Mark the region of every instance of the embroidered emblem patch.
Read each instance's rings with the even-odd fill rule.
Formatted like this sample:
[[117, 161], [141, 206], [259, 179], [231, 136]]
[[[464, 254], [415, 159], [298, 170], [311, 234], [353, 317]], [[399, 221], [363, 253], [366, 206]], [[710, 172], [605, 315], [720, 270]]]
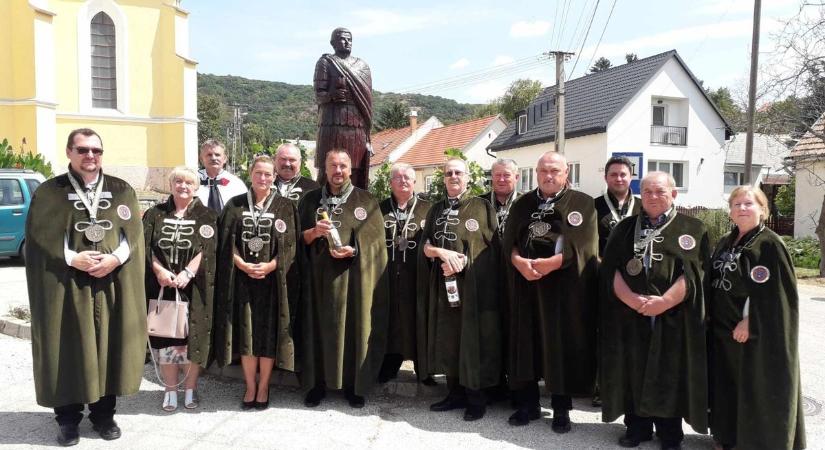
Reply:
[[473, 232], [478, 230], [479, 228], [479, 222], [474, 219], [468, 219], [465, 223], [465, 228], [469, 231]]
[[690, 235], [687, 234], [679, 236], [678, 241], [680, 248], [684, 250], [690, 250], [694, 249], [696, 245], [696, 241], [694, 237]]
[[208, 239], [212, 238], [214, 236], [215, 232], [214, 228], [212, 226], [208, 225], [204, 224], [206, 225], [202, 225], [199, 229], [199, 233], [203, 238]]
[[123, 220], [128, 220], [132, 217], [130, 208], [126, 205], [119, 205], [117, 208], [117, 213], [119, 217]]
[[286, 223], [281, 219], [277, 219], [274, 223], [274, 226], [276, 230], [280, 233], [284, 233], [286, 231], [287, 227]]
[[581, 225], [583, 221], [583, 217], [581, 213], [577, 211], [572, 211], [574, 212], [569, 213], [567, 217], [568, 222], [573, 226], [577, 226]]
[[366, 210], [362, 207], [358, 207], [354, 210], [354, 214], [355, 218], [361, 221], [365, 220], [367, 218], [367, 214]]
[[764, 266], [760, 265], [752, 268], [750, 272], [750, 276], [753, 281], [760, 284], [767, 282], [770, 278], [770, 272], [768, 268]]

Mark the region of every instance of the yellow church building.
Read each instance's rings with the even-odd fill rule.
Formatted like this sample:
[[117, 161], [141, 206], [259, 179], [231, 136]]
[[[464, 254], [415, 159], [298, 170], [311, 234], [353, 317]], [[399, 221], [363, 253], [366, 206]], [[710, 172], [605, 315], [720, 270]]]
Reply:
[[67, 135], [75, 128], [90, 127], [102, 136], [104, 150], [104, 171], [127, 180], [136, 188], [167, 187], [166, 176], [170, 167], [182, 164], [197, 168], [197, 85], [196, 62], [189, 57], [188, 12], [180, 8], [180, 0], [1, 0], [0, 5], [0, 28], [4, 35], [0, 42], [0, 140], [6, 137], [15, 148], [41, 153], [59, 174], [68, 167], [65, 149]]

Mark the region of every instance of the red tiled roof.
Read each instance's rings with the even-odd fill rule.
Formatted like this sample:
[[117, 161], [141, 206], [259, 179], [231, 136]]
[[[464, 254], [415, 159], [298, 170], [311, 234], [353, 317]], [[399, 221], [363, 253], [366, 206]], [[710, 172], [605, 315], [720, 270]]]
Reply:
[[496, 115], [478, 119], [462, 123], [446, 126], [432, 130], [406, 152], [398, 161], [410, 164], [414, 167], [425, 167], [443, 164], [447, 160], [444, 151], [450, 148], [462, 149], [475, 138], [497, 118]]
[[410, 126], [398, 129], [388, 129], [371, 135], [371, 143], [373, 148], [374, 154], [370, 159], [370, 166], [375, 166], [383, 164], [387, 159], [391, 152], [399, 145], [412, 135]]
[[825, 139], [822, 138], [825, 136], [825, 113], [823, 113], [816, 122], [812, 125], [811, 129], [801, 138], [793, 148], [790, 155], [796, 158], [805, 157], [820, 156], [825, 155]]

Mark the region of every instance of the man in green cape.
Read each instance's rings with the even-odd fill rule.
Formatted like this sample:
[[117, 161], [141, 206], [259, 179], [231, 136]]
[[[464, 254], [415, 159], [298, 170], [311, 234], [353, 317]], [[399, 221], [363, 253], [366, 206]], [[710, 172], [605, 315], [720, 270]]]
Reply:
[[538, 161], [536, 168], [539, 187], [519, 198], [511, 208], [503, 239], [502, 251], [509, 255], [512, 263], [508, 288], [511, 305], [508, 375], [518, 408], [508, 421], [513, 425], [524, 425], [540, 417], [538, 380], [544, 377], [546, 389], [552, 393], [551, 400], [553, 415], [552, 430], [560, 434], [571, 430], [569, 412], [572, 408], [572, 396], [592, 396], [595, 379], [595, 292], [597, 269], [597, 246], [596, 215], [592, 197], [569, 188], [567, 160], [557, 152], [546, 152]]
[[486, 411], [487, 400], [483, 389], [498, 385], [501, 373], [501, 328], [497, 270], [499, 266], [499, 256], [492, 242], [496, 232], [497, 222], [494, 209], [488, 201], [471, 195], [467, 188], [469, 177], [466, 164], [462, 159], [454, 158], [447, 161], [444, 171], [447, 198], [433, 205], [427, 217], [423, 238], [424, 242], [418, 263], [418, 349], [420, 376], [442, 373], [446, 375], [449, 393], [445, 399], [429, 406], [431, 411], [445, 411], [465, 407], [464, 420], [473, 421], [482, 418]]
[[54, 408], [59, 427], [58, 442], [63, 446], [76, 445], [79, 439], [78, 426], [83, 416], [84, 404], [88, 404], [93, 428], [106, 440], [120, 438], [121, 431], [114, 420], [116, 396], [133, 394], [138, 391], [142, 375], [147, 339], [144, 281], [144, 239], [139, 207], [134, 190], [123, 180], [103, 174], [101, 169], [103, 149], [100, 137], [95, 131], [86, 128], [71, 131], [65, 152], [70, 162], [69, 172], [44, 182], [34, 193], [26, 225], [26, 273], [32, 318], [31, 325], [34, 378], [38, 405]]
[[320, 185], [315, 181], [309, 178], [303, 177], [300, 173], [302, 163], [300, 150], [298, 146], [292, 143], [287, 142], [279, 146], [274, 157], [277, 176], [275, 182], [275, 187], [278, 194], [291, 200], [297, 204], [310, 191], [320, 188]]
[[600, 269], [601, 299], [601, 357], [600, 386], [603, 405], [603, 422], [611, 422], [623, 414], [627, 432], [618, 440], [622, 447], [637, 447], [640, 442], [651, 440], [654, 424], [663, 449], [678, 449], [683, 438], [681, 422], [683, 418], [698, 432], [706, 434], [708, 421], [707, 361], [702, 280], [709, 254], [707, 231], [700, 220], [677, 213], [673, 203], [677, 193], [673, 178], [665, 172], [651, 172], [641, 181], [642, 213], [619, 223], [609, 238]]
[[307, 255], [304, 274], [303, 309], [303, 361], [302, 384], [309, 389], [304, 402], [309, 407], [318, 406], [325, 395], [326, 388], [342, 389], [351, 407], [364, 407], [366, 393], [376, 380], [385, 352], [388, 322], [388, 300], [387, 253], [384, 241], [384, 226], [379, 205], [367, 191], [354, 187], [350, 182], [350, 158], [345, 150], [334, 149], [326, 154], [326, 184], [320, 189], [311, 192], [300, 202], [299, 213]]
[[[394, 163], [390, 170], [390, 197], [380, 203], [385, 229], [385, 243], [388, 254], [388, 273], [390, 290], [389, 305], [389, 330], [386, 354], [377, 380], [382, 383], [396, 377], [404, 360], [412, 360], [418, 371], [416, 343], [417, 258], [427, 214], [431, 206], [430, 202], [418, 197], [414, 192], [415, 172], [410, 164]], [[430, 377], [421, 377], [424, 384], [433, 385], [435, 381]]]

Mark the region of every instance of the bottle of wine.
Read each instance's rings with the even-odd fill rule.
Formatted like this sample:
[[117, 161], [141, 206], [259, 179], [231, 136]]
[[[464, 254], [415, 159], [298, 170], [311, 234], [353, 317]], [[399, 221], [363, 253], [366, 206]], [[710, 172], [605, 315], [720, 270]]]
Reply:
[[[341, 239], [337, 229], [333, 224], [333, 228], [330, 231], [328, 240], [330, 247], [331, 247], [337, 250], [341, 249], [343, 247]], [[329, 220], [329, 216], [327, 211], [321, 211], [320, 215], [323, 220]]]
[[461, 304], [460, 297], [458, 289], [457, 280], [455, 275], [445, 276], [445, 286], [447, 294], [447, 299], [450, 307], [459, 307]]

